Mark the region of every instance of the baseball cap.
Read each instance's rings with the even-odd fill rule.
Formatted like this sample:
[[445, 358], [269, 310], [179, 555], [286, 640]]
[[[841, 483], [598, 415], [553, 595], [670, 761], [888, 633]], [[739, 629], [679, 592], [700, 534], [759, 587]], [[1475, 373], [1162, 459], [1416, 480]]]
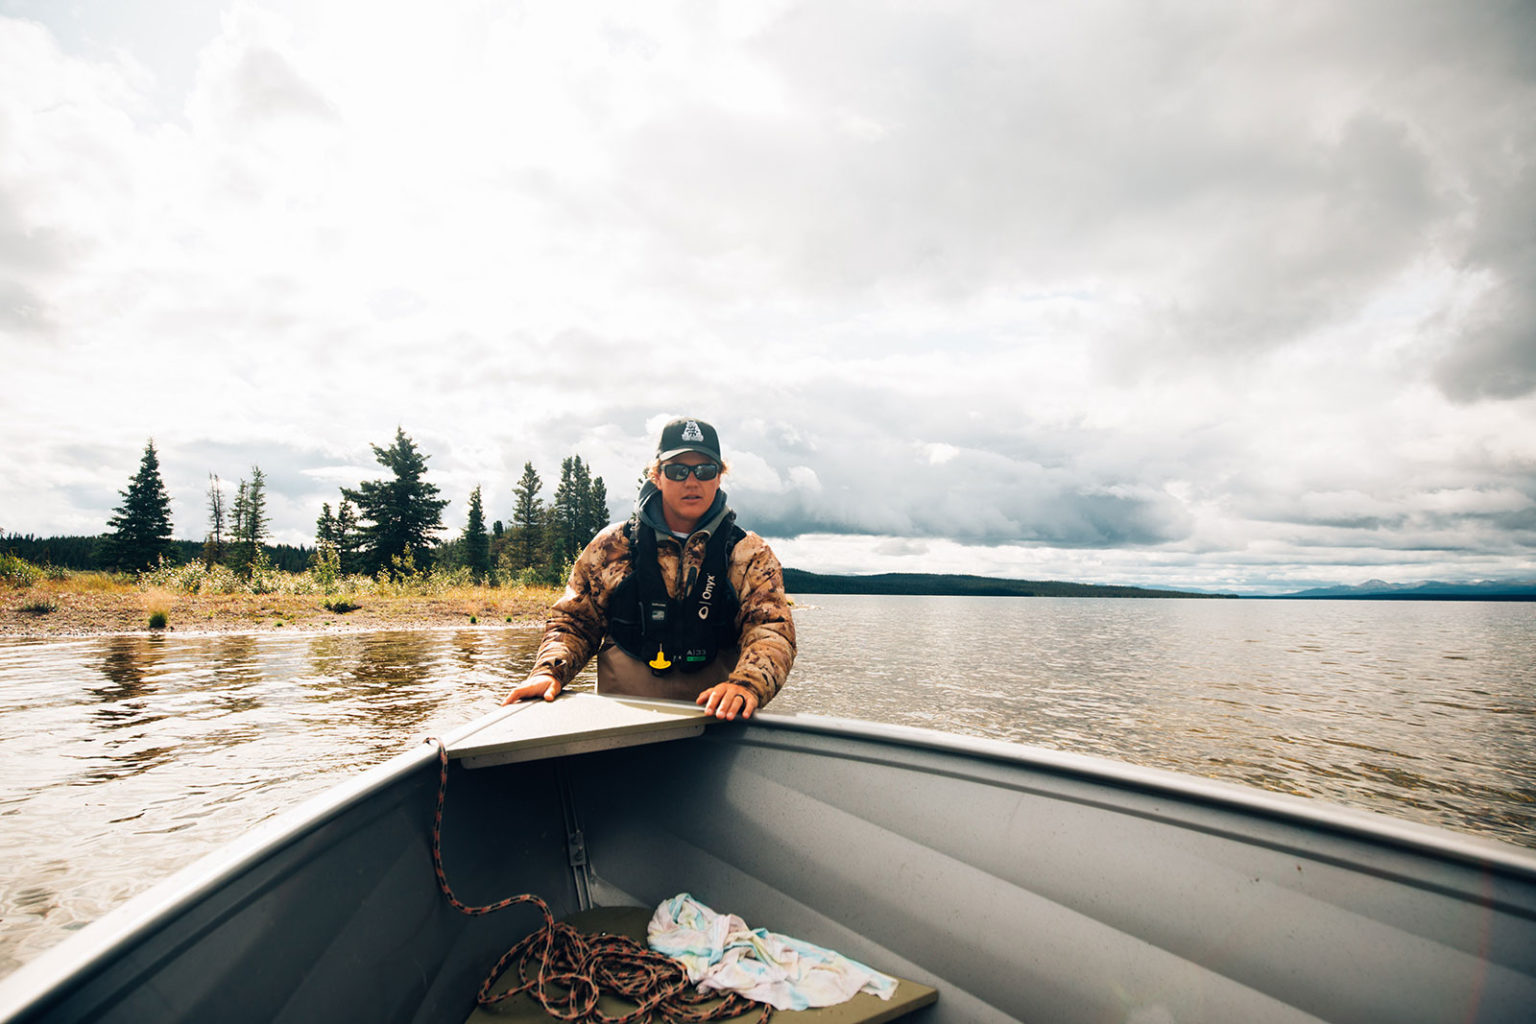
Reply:
[[669, 422], [663, 427], [658, 445], [657, 457], [661, 460], [670, 459], [684, 452], [693, 451], [704, 454], [718, 461], [722, 459], [717, 432], [713, 426], [699, 419], [681, 418]]

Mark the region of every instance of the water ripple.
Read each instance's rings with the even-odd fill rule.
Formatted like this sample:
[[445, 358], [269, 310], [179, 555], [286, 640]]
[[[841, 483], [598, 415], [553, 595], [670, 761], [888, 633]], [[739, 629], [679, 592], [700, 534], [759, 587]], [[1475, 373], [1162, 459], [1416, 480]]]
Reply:
[[[1536, 847], [1536, 604], [816, 597], [796, 609], [801, 658], [775, 709], [914, 725], [1090, 754], [1337, 802]], [[0, 642], [0, 974], [219, 843], [333, 784], [338, 777], [396, 754], [411, 738], [442, 731], [486, 712], [528, 670], [539, 638], [534, 631], [497, 629], [283, 636], [143, 637]]]

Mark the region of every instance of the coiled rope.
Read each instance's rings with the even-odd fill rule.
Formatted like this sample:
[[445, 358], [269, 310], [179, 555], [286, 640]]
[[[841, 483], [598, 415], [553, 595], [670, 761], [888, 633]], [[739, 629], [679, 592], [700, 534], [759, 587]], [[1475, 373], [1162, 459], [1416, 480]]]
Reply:
[[[704, 1006], [721, 996], [699, 991], [690, 984], [681, 964], [623, 935], [583, 933], [566, 923], [555, 920], [546, 902], [532, 893], [518, 895], [483, 906], [466, 905], [455, 896], [444, 871], [441, 847], [442, 824], [447, 790], [449, 758], [445, 744], [434, 736], [425, 741], [436, 746], [441, 767], [432, 832], [432, 858], [439, 887], [453, 908], [468, 916], [482, 916], [520, 904], [535, 904], [544, 918], [544, 925], [515, 944], [498, 960], [476, 994], [479, 1006], [492, 1006], [526, 991], [553, 1019], [594, 1024], [690, 1024], [735, 1018], [759, 1009], [758, 1024], [766, 1024], [774, 1008], [731, 992], [715, 1007]], [[599, 1010], [599, 996], [605, 992], [637, 1004], [635, 1009], [617, 1017]], [[518, 983], [498, 994], [491, 994], [498, 979], [515, 963]], [[565, 995], [550, 996], [551, 987], [565, 990]]]

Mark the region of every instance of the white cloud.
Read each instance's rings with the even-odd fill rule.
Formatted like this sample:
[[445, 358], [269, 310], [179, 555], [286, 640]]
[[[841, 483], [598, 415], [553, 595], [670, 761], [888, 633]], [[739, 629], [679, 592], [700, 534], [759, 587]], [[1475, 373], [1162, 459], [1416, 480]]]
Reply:
[[428, 454], [455, 524], [471, 487], [483, 485], [491, 518], [502, 517], [525, 460], [550, 480], [567, 454], [586, 457], [620, 511], [665, 419], [683, 410], [720, 426], [742, 522], [777, 534], [790, 563], [813, 569], [967, 571], [1186, 584], [1379, 576], [1536, 574], [1536, 375], [1528, 160], [1535, 138], [1529, 18], [1494, 4], [1072, 5], [760, 2], [704, 11], [689, 3], [369, 5], [365, 32], [355, 4], [241, 0], [160, 31], [159, 0], [126, 0], [86, 29], [37, 4], [0, 19], [0, 345], [12, 442], [0, 447], [0, 526], [36, 533], [96, 531], [154, 435], [174, 494], [179, 533], [197, 536], [205, 477], [267, 470], [280, 539], [306, 540], [325, 495], [374, 471], [370, 448], [403, 426]]
[[960, 449], [951, 444], [941, 443], [928, 443], [920, 445], [920, 449], [924, 454], [928, 463], [932, 465], [941, 465], [951, 461], [960, 454]]
[[814, 469], [808, 466], [798, 465], [789, 467], [788, 473], [789, 483], [794, 489], [809, 494], [819, 493], [823, 488], [819, 477]]

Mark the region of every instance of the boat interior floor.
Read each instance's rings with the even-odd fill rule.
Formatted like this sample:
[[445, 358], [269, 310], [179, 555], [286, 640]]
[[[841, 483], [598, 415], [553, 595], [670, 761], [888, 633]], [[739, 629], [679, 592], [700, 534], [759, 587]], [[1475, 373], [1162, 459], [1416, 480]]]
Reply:
[[[882, 1000], [872, 994], [860, 993], [847, 1002], [834, 1006], [795, 1011], [775, 1011], [772, 1019], [805, 1024], [876, 1024], [903, 1020], [909, 1014], [937, 1001], [936, 989], [899, 978], [897, 990], [890, 1000]], [[644, 944], [652, 910], [641, 907], [596, 907], [567, 916], [564, 920], [582, 932], [625, 935]], [[545, 1024], [552, 1019], [536, 1000], [524, 993], [490, 1008], [477, 1006], [467, 1019], [465, 1024]], [[616, 1017], [634, 1010], [637, 1006], [619, 997], [604, 993], [597, 1008], [605, 1015]], [[513, 981], [503, 975], [492, 989], [496, 992], [502, 991]], [[755, 1019], [755, 1013], [736, 1018], [745, 1021]], [[705, 1008], [716, 1006], [718, 1002], [704, 1004]]]

